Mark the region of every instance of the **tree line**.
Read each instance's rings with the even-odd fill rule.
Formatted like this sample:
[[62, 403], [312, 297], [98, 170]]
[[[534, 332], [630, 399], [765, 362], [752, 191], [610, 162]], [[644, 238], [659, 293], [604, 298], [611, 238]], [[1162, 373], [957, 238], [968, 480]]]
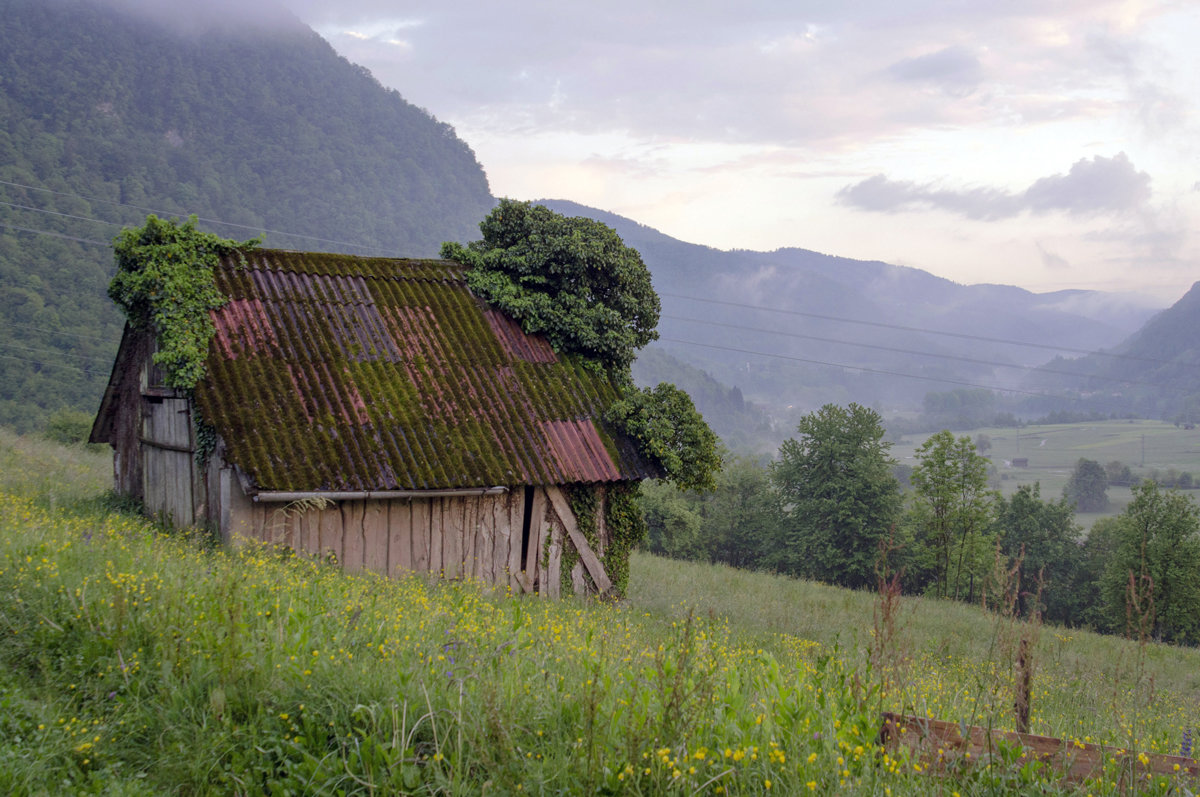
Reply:
[[1115, 633], [1136, 632], [1174, 643], [1200, 644], [1200, 509], [1190, 497], [1147, 478], [1133, 485], [1134, 500], [1120, 516], [1098, 520], [1085, 536], [1075, 519], [1076, 504], [1096, 483], [1095, 463], [1076, 469], [1077, 483], [1061, 497], [1042, 496], [1040, 485], [1023, 485], [1007, 498], [989, 486], [989, 463], [971, 438], [938, 431], [919, 448], [905, 488], [901, 485], [879, 413], [854, 403], [846, 407], [830, 404], [801, 418], [794, 437], [784, 442], [772, 462], [730, 456], [712, 492], [682, 491], [659, 484], [644, 485], [642, 502], [649, 530], [646, 548], [656, 554], [774, 572], [856, 589], [875, 589], [881, 577], [896, 575], [905, 593], [971, 602], [989, 600], [1007, 586], [998, 580], [1019, 578], [1019, 610], [1061, 624]]

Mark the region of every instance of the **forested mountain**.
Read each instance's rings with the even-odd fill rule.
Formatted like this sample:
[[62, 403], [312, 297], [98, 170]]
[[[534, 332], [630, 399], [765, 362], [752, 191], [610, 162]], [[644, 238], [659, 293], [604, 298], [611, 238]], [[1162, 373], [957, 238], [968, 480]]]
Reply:
[[485, 174], [468, 146], [447, 126], [379, 84], [365, 70], [348, 62], [290, 14], [255, 5], [256, 17], [205, 14], [206, 4], [158, 3], [152, 17], [123, 10], [133, 6], [84, 0], [0, 0], [0, 266], [0, 423], [27, 430], [60, 406], [94, 412], [108, 376], [122, 321], [104, 292], [112, 270], [109, 242], [122, 225], [140, 224], [150, 209], [167, 215], [199, 214], [203, 226], [229, 237], [248, 238], [265, 229], [269, 246], [389, 255], [434, 256], [442, 240], [477, 238], [478, 222], [493, 204]]
[[617, 215], [558, 199], [542, 203], [561, 213], [592, 217], [613, 226], [627, 243], [641, 252], [663, 301], [660, 346], [724, 382], [740, 387], [747, 399], [770, 405], [778, 418], [830, 402], [875, 404], [886, 412], [898, 407], [920, 407], [926, 392], [975, 387], [1015, 388], [1024, 382], [1029, 370], [1054, 356], [1054, 347], [1089, 352], [1121, 341], [1155, 312], [1139, 297], [1090, 291], [1065, 291], [1041, 294], [1005, 285], [961, 285], [917, 269], [831, 256], [792, 247], [771, 252], [725, 251], [685, 243]]
[[1054, 369], [1086, 374], [1088, 378], [1065, 378], [1042, 374], [1030, 383], [1038, 388], [1071, 392], [1088, 400], [1112, 406], [1146, 417], [1200, 424], [1200, 282], [1196, 282], [1178, 302], [1154, 316], [1140, 329], [1119, 344], [1103, 352], [1072, 360], [1059, 359], [1049, 365]]

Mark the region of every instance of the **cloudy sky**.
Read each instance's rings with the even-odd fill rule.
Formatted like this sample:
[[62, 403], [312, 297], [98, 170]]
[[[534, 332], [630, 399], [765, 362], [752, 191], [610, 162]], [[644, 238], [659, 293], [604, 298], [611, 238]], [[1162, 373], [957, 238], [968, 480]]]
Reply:
[[524, 199], [563, 198], [620, 213], [681, 239], [722, 248], [772, 249], [789, 246], [919, 267], [961, 282], [1002, 282], [1040, 290], [1087, 288], [1140, 291], [1170, 304], [1200, 277], [1200, 46], [1200, 4], [1103, 0], [850, 0], [749, 2], [613, 0], [604, 4], [513, 0], [504, 3], [444, 0], [283, 0], [346, 57], [369, 68], [381, 82], [455, 127], [485, 166], [494, 194]]

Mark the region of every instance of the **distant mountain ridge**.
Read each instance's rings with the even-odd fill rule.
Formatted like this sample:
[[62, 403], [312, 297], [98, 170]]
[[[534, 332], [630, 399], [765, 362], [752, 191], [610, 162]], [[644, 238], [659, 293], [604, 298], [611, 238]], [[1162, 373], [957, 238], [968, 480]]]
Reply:
[[1054, 366], [1089, 376], [1080, 378], [1056, 378], [1045, 376], [1031, 380], [1031, 384], [1040, 388], [1069, 392], [1146, 417], [1200, 424], [1200, 281], [1172, 306], [1156, 314], [1128, 338], [1103, 352], [1069, 360], [1065, 358], [1055, 361]]
[[[1086, 352], [1117, 344], [1155, 312], [1138, 297], [1091, 291], [1064, 291], [1042, 294], [1007, 285], [961, 285], [916, 268], [832, 256], [793, 247], [765, 253], [745, 250], [724, 251], [683, 242], [624, 217], [564, 200], [540, 200], [562, 214], [587, 216], [607, 223], [642, 254], [663, 297], [662, 347], [725, 382], [741, 387], [748, 399], [778, 406], [817, 406], [828, 401], [918, 406], [924, 394], [966, 384], [1013, 388], [1023, 383], [1027, 372], [1015, 366], [1035, 367], [1054, 356], [1048, 345]], [[1019, 341], [1035, 345], [994, 342]]]

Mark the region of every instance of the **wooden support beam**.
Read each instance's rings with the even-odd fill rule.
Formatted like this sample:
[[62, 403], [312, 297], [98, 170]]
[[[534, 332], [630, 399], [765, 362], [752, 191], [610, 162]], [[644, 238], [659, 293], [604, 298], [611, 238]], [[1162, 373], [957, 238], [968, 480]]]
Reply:
[[546, 491], [556, 512], [587, 570], [601, 595], [607, 595], [612, 591], [613, 585], [597, 556], [580, 530], [575, 517], [564, 494], [558, 487], [549, 486]]
[[412, 522], [412, 569], [418, 572], [425, 572], [437, 569], [430, 566], [431, 516], [431, 506], [437, 499], [418, 499], [411, 502]]
[[[544, 521], [546, 504], [545, 494], [542, 489], [538, 488], [534, 490], [530, 519], [530, 543], [527, 554], [524, 573], [524, 592], [533, 593], [536, 585], [541, 583], [545, 576], [541, 561], [546, 543], [546, 525]], [[544, 591], [544, 585], [539, 591]]]
[[394, 577], [402, 573], [407, 573], [413, 569], [413, 542], [414, 534], [412, 502], [405, 500], [393, 500], [388, 502], [388, 532], [389, 536], [387, 570], [388, 577]]
[[521, 555], [523, 522], [522, 515], [524, 506], [523, 491], [521, 493], [511, 492], [502, 498], [500, 521], [502, 525], [502, 533], [507, 539], [507, 556], [504, 566], [507, 576], [509, 586], [514, 593], [527, 592], [522, 581], [522, 566]]

